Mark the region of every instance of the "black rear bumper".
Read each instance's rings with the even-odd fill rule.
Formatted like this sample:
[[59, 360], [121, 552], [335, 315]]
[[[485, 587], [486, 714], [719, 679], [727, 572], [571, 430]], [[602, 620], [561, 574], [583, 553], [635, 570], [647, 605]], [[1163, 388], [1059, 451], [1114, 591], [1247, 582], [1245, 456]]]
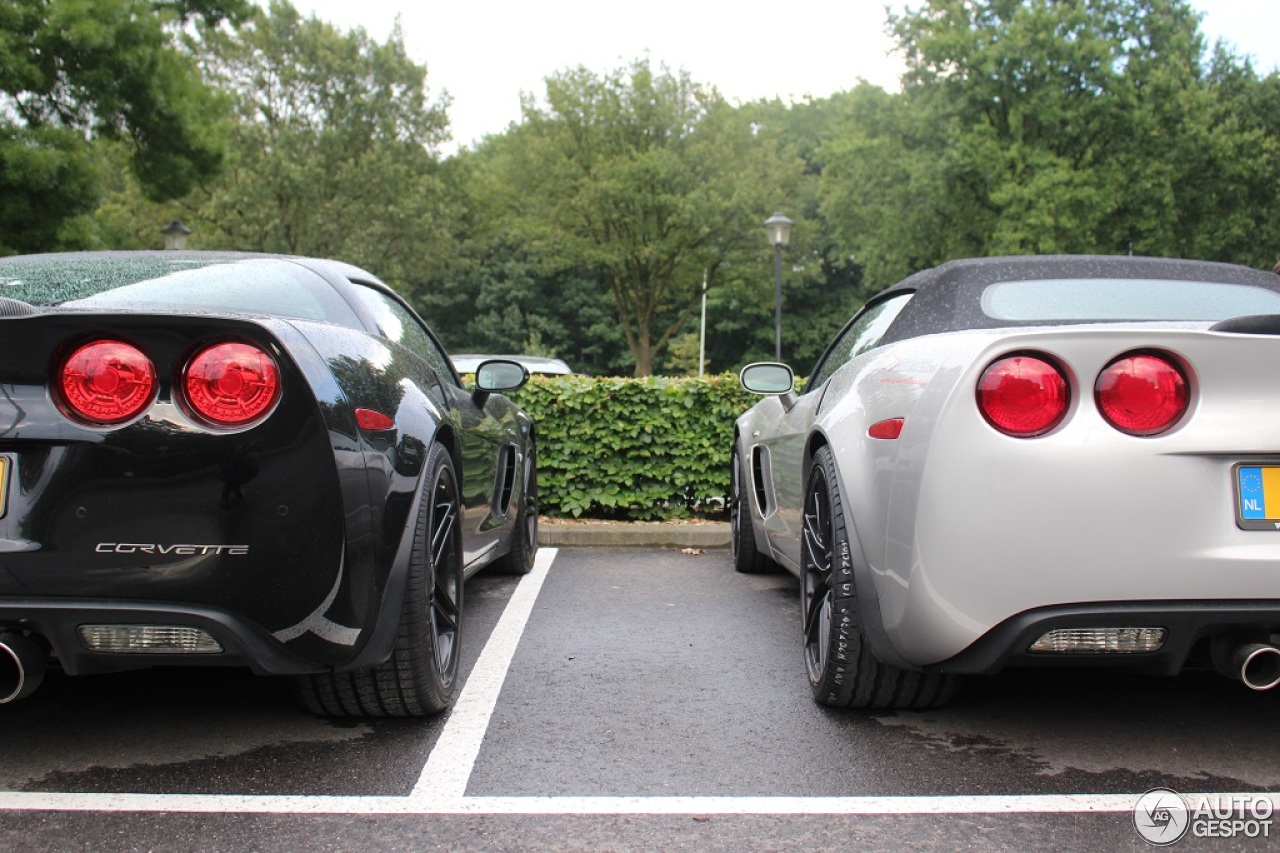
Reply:
[[[260, 674], [297, 674], [323, 671], [329, 668], [295, 654], [264, 629], [232, 614], [208, 608], [161, 603], [84, 600], [0, 599], [0, 629], [31, 631], [48, 642], [63, 670], [70, 676], [129, 670], [161, 665], [202, 666], [242, 666]], [[107, 653], [90, 650], [81, 639], [77, 629], [85, 624], [173, 626], [199, 629], [213, 637], [223, 648], [221, 653]]]
[[[989, 674], [1008, 666], [1105, 666], [1152, 674], [1176, 675], [1205, 641], [1217, 639], [1224, 643], [1264, 641], [1272, 634], [1280, 634], [1280, 600], [1251, 601], [1139, 602], [1109, 602], [1046, 607], [1020, 613], [995, 627], [961, 653], [945, 661], [922, 668], [927, 672]], [[1044, 633], [1057, 628], [1114, 628], [1119, 627], [1160, 627], [1169, 632], [1159, 651], [1139, 653], [1079, 653], [1063, 654], [1033, 653], [1028, 650]], [[1206, 655], [1204, 664], [1212, 663]]]

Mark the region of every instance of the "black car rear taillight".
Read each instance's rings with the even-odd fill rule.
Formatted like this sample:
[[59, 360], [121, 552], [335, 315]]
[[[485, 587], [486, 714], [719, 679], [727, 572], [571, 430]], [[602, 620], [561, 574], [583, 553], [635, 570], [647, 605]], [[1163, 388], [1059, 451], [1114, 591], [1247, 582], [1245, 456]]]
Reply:
[[270, 413], [280, 397], [281, 385], [279, 368], [270, 354], [253, 344], [225, 340], [199, 350], [187, 363], [179, 379], [182, 397], [190, 413], [209, 426], [229, 428], [250, 426], [262, 420]]
[[157, 387], [155, 368], [150, 359], [134, 345], [120, 340], [100, 339], [81, 345], [62, 361], [56, 372], [58, 394], [65, 412], [73, 418], [91, 425], [114, 425], [126, 422], [140, 415], [154, 399]]

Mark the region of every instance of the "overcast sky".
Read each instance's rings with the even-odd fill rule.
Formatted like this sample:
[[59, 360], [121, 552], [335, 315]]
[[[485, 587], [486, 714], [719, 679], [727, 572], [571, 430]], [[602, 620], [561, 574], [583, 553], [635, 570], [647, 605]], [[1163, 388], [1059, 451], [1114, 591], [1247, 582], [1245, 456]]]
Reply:
[[[524, 90], [542, 96], [546, 76], [580, 64], [601, 74], [647, 55], [675, 70], [687, 70], [696, 82], [713, 85], [730, 100], [747, 101], [778, 96], [787, 99], [822, 97], [853, 87], [859, 78], [894, 90], [901, 67], [884, 32], [884, 4], [878, 0], [739, 0], [734, 4], [696, 0], [656, 0], [616, 7], [596, 0], [476, 0], [446, 3], [429, 0], [292, 0], [302, 14], [313, 14], [345, 30], [361, 25], [375, 40], [386, 40], [398, 15], [411, 58], [428, 67], [428, 84], [433, 96], [447, 90], [452, 98], [449, 113], [454, 142], [446, 151], [500, 131], [519, 118], [519, 95]], [[1201, 27], [1210, 40], [1223, 39], [1255, 60], [1255, 67], [1267, 73], [1280, 67], [1280, 3], [1275, 0], [1193, 0], [1192, 6], [1205, 13]]]

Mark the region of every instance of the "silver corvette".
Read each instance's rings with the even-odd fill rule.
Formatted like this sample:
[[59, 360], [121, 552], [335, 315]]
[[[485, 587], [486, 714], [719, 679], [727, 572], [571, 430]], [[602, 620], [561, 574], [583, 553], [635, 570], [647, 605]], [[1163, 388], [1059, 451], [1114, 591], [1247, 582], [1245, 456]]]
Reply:
[[1280, 681], [1280, 276], [1233, 265], [1142, 258], [1063, 256], [961, 260], [918, 273], [872, 298], [837, 335], [797, 395], [786, 364], [750, 364], [740, 374], [745, 388], [767, 396], [736, 421], [733, 453], [731, 509], [735, 566], [741, 572], [764, 572], [779, 564], [800, 577], [805, 662], [816, 700], [827, 705], [870, 708], [929, 707], [949, 699], [963, 673], [992, 673], [1011, 665], [1115, 665], [1172, 676], [1188, 666], [1212, 667], [1261, 691]]

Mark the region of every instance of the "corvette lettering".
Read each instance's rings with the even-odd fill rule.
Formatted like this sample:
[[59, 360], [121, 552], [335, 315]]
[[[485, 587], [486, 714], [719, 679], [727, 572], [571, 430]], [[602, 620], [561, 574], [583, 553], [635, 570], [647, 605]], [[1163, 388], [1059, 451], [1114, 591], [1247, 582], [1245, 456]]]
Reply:
[[98, 543], [94, 549], [98, 553], [164, 555], [193, 556], [214, 555], [248, 555], [250, 546], [244, 545], [180, 544], [165, 545], [153, 543]]

